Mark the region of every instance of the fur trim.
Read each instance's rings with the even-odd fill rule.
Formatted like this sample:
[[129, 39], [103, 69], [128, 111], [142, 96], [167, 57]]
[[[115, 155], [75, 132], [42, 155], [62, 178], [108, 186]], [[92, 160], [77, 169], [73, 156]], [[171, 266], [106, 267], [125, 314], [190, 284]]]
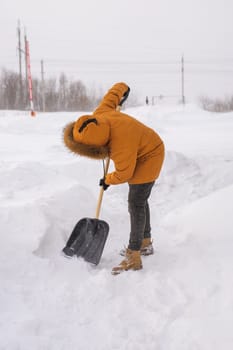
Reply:
[[109, 155], [109, 150], [107, 146], [86, 145], [75, 141], [73, 137], [73, 130], [75, 123], [76, 122], [73, 122], [66, 125], [63, 131], [63, 140], [66, 147], [72, 152], [81, 156], [85, 156], [94, 159], [104, 159], [108, 157]]

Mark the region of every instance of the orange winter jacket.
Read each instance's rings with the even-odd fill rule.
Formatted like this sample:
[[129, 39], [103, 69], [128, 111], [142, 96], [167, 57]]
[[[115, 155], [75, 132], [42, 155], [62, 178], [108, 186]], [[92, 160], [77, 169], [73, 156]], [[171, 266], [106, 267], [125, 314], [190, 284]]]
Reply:
[[[164, 145], [159, 135], [153, 130], [129, 115], [116, 110], [124, 93], [128, 90], [128, 86], [124, 83], [117, 83], [109, 90], [92, 115], [83, 116], [65, 130], [64, 137], [65, 143], [73, 152], [83, 154], [75, 149], [78, 143], [78, 147], [87, 147], [91, 150], [88, 156], [92, 157], [92, 151], [101, 153], [100, 149], [107, 150], [108, 156], [113, 160], [115, 167], [115, 171], [106, 175], [105, 182], [110, 185], [128, 182], [130, 184], [140, 184], [154, 181], [159, 175], [164, 159]], [[68, 137], [72, 139], [72, 142], [77, 144], [71, 147], [68, 141]], [[99, 156], [94, 158], [101, 158], [101, 154]], [[105, 153], [103, 158], [107, 155]]]

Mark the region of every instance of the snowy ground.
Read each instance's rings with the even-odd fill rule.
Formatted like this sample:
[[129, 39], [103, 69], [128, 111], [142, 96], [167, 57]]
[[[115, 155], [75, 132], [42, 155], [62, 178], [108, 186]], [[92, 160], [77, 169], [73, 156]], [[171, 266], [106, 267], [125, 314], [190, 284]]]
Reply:
[[156, 252], [153, 256], [143, 258], [144, 269], [136, 272], [128, 272], [115, 277], [110, 274], [111, 268], [122, 259], [117, 253], [128, 240], [127, 185], [112, 186], [105, 193], [100, 217], [110, 224], [110, 234], [100, 263], [96, 268], [79, 259], [67, 260], [60, 253], [75, 223], [82, 218], [94, 216], [99, 189], [98, 181], [102, 174], [102, 162], [72, 156], [62, 145], [62, 129], [65, 124], [76, 119], [81, 113], [38, 114], [35, 119], [22, 112], [0, 111], [0, 212], [1, 234], [0, 277], [0, 350], [208, 350], [233, 350], [233, 253], [233, 114], [213, 114], [202, 111], [194, 106], [169, 106], [155, 107], [148, 106], [125, 110], [159, 132], [166, 144], [166, 159], [162, 174], [153, 191], [151, 202], [153, 234]]

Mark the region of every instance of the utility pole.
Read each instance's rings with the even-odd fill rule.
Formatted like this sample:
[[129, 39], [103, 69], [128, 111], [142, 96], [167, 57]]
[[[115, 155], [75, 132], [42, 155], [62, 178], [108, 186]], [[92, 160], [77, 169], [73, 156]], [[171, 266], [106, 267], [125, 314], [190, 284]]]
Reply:
[[[29, 95], [28, 94], [28, 80], [27, 59], [27, 41], [26, 28], [24, 28], [24, 46], [25, 62], [25, 87], [26, 89], [25, 96]], [[27, 103], [27, 97], [25, 102]]]
[[26, 57], [27, 69], [28, 85], [29, 99], [30, 103], [31, 115], [33, 118], [36, 114], [34, 110], [33, 98], [32, 89], [32, 80], [31, 71], [30, 58], [29, 47], [29, 43], [27, 39], [26, 44]]
[[184, 88], [184, 57], [182, 54], [181, 63], [181, 88], [182, 92], [181, 90], [182, 100], [182, 104], [185, 105], [185, 101]]
[[20, 103], [19, 101], [20, 107], [22, 107], [23, 103], [23, 88], [22, 71], [22, 56], [21, 56], [23, 51], [21, 47], [21, 33], [20, 20], [18, 20], [18, 26], [17, 30], [18, 36], [18, 46], [19, 64], [19, 95]]
[[41, 60], [41, 88], [42, 104], [42, 111], [45, 112], [45, 88], [44, 73], [44, 62], [45, 61]]

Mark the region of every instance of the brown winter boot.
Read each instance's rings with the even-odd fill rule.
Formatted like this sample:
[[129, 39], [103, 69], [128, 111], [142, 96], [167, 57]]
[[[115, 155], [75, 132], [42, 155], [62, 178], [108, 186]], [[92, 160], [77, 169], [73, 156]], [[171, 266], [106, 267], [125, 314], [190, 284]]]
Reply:
[[141, 258], [140, 251], [135, 251], [130, 249], [126, 249], [125, 258], [120, 264], [112, 269], [112, 274], [114, 275], [119, 274], [124, 271], [133, 270], [137, 270], [142, 269], [142, 263]]
[[[141, 255], [145, 256], [154, 254], [154, 249], [153, 247], [151, 238], [144, 238], [142, 241], [141, 250], [140, 248]], [[125, 256], [126, 254], [127, 249], [125, 248], [121, 250], [120, 253], [121, 256]]]
[[151, 238], [144, 238], [142, 242], [141, 249], [140, 248], [141, 254], [145, 256], [154, 254], [154, 251]]

